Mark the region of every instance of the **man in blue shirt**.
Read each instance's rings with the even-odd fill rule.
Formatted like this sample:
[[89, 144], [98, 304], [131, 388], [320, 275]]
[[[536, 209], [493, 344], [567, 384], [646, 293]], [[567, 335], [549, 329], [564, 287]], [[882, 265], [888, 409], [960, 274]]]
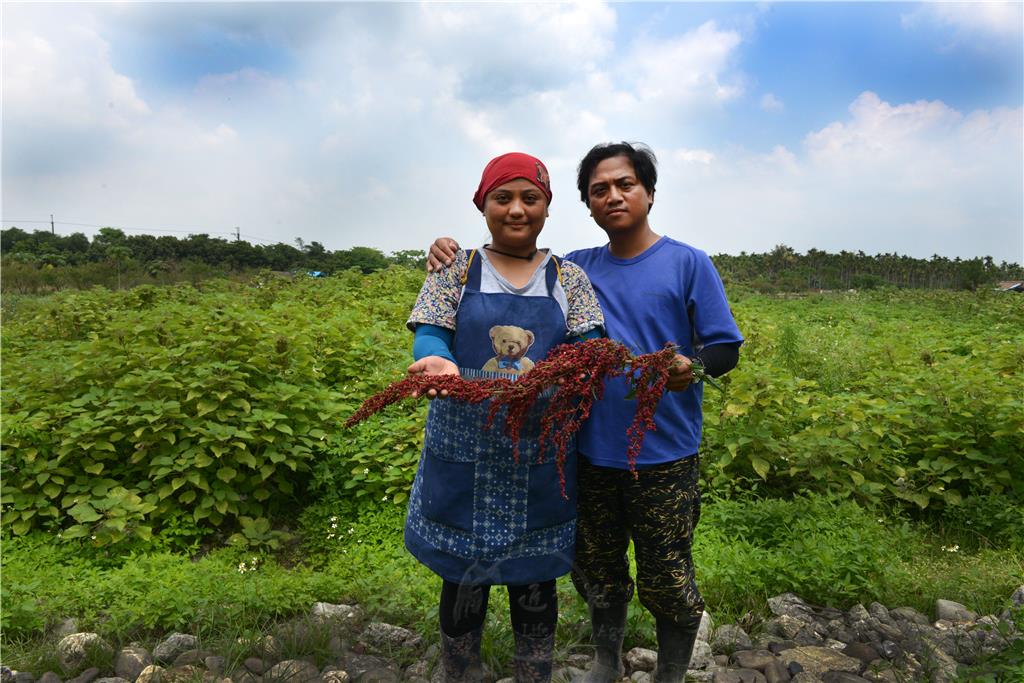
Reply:
[[[639, 600], [655, 617], [658, 641], [657, 683], [683, 682], [705, 605], [695, 584], [691, 545], [700, 510], [699, 469], [702, 385], [693, 385], [692, 359], [699, 359], [710, 376], [722, 375], [736, 365], [742, 337], [734, 321], [718, 274], [705, 252], [654, 232], [648, 219], [654, 200], [657, 175], [655, 155], [646, 146], [617, 143], [594, 146], [580, 162], [577, 186], [596, 223], [608, 234], [609, 244], [565, 255], [583, 268], [590, 279], [602, 308], [608, 336], [626, 345], [634, 355], [659, 351], [667, 341], [678, 345], [680, 353], [654, 417], [658, 429], [647, 434], [633, 474], [627, 461], [627, 430], [636, 408], [623, 378], [607, 381], [603, 401], [596, 402], [577, 439], [580, 455], [576, 559], [572, 580], [589, 605], [596, 656], [585, 683], [611, 683], [622, 673], [621, 652], [628, 606], [634, 590], [627, 557], [629, 541], [634, 542]], [[452, 258], [457, 244], [441, 238], [431, 250], [434, 263]]]

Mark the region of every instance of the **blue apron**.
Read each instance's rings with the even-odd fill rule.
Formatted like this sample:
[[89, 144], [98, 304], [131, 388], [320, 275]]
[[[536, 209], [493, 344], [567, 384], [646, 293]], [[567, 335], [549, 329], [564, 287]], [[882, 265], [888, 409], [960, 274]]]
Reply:
[[[473, 405], [451, 400], [434, 400], [430, 406], [420, 462], [410, 495], [404, 536], [407, 549], [422, 563], [446, 580], [458, 583], [522, 585], [556, 578], [570, 571], [574, 557], [577, 476], [575, 442], [571, 444], [564, 467], [567, 499], [563, 497], [551, 446], [541, 455], [538, 442], [540, 416], [547, 404], [547, 397], [539, 398], [525, 421], [519, 441], [519, 465], [513, 459], [511, 440], [503, 434], [505, 410], [500, 411], [491, 429], [485, 428], [489, 402]], [[527, 365], [518, 354], [502, 355], [495, 347], [504, 338], [490, 336], [495, 325], [522, 341], [534, 337], [525, 358], [536, 364], [556, 345], [567, 342], [566, 316], [553, 293], [559, 278], [558, 262], [551, 256], [545, 270], [547, 297], [480, 292], [481, 260], [472, 254], [457, 314], [454, 353], [463, 378], [508, 377], [483, 370], [486, 365], [504, 372]]]

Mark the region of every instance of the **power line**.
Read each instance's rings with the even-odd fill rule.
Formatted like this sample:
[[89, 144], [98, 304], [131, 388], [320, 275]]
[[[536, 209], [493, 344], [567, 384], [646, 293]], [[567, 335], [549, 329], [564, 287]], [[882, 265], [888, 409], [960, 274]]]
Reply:
[[6, 224], [25, 223], [31, 223], [56, 224], [80, 227], [103, 228], [112, 228], [131, 231], [142, 232], [165, 232], [187, 234], [214, 234], [235, 235], [237, 231], [222, 231], [208, 230], [200, 228], [186, 229], [152, 228], [154, 227], [136, 227], [110, 224], [102, 225], [68, 221], [32, 220], [5, 219], [1, 221]]
[[245, 238], [247, 242], [269, 245], [285, 243], [282, 239], [274, 240], [248, 233], [241, 233], [239, 228], [229, 231], [217, 231], [201, 229], [179, 229], [123, 226], [110, 224], [104, 225], [67, 221], [16, 219], [2, 218], [0, 222], [13, 228], [17, 224], [48, 224], [52, 227], [56, 225], [97, 228], [113, 228], [127, 231], [140, 232], [162, 232], [194, 235], [198, 234], [217, 235], [231, 235], [238, 239]]

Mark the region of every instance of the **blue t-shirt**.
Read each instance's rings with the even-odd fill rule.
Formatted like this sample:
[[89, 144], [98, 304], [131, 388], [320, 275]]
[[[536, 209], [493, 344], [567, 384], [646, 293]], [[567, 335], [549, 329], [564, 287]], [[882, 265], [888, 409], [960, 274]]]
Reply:
[[[569, 253], [566, 258], [582, 267], [592, 283], [604, 314], [608, 336], [626, 345], [634, 355], [661, 350], [667, 341], [677, 344], [682, 354], [691, 357], [703, 346], [726, 343], [741, 343], [743, 339], [731, 313], [720, 278], [707, 253], [667, 237], [661, 237], [653, 246], [632, 259], [613, 257], [607, 245]], [[658, 430], [647, 432], [637, 466], [648, 466], [672, 461], [695, 454], [700, 446], [702, 423], [702, 385], [695, 385], [682, 392], [665, 392], [654, 415]], [[624, 378], [607, 381], [603, 400], [594, 404], [590, 417], [579, 432], [578, 449], [592, 464], [627, 469], [627, 429], [635, 415], [636, 401], [626, 399], [628, 388]]]

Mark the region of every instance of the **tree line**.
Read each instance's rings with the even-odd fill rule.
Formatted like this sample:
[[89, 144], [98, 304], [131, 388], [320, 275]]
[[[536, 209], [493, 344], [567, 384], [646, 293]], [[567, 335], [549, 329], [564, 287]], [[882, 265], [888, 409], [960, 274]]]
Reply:
[[[212, 277], [232, 277], [266, 269], [279, 272], [328, 274], [355, 268], [367, 274], [394, 265], [422, 268], [426, 254], [420, 250], [405, 250], [386, 254], [374, 248], [362, 247], [331, 251], [318, 241], [263, 245], [196, 234], [183, 238], [173, 236], [127, 235], [117, 228], [101, 228], [92, 239], [81, 233], [59, 235], [43, 230], [30, 232], [14, 227], [0, 231], [0, 253], [3, 257], [2, 284], [4, 291], [30, 293], [102, 285], [117, 289], [144, 283], [166, 284], [181, 281], [198, 281]], [[1005, 280], [1024, 279], [1024, 268], [1015, 263], [995, 263], [991, 257], [967, 259], [940, 257], [918, 259], [893, 253], [873, 255], [844, 251], [834, 254], [812, 248], [804, 255], [783, 244], [764, 254], [715, 255], [712, 259], [727, 284], [742, 284], [760, 291], [802, 291], [820, 289], [869, 289], [884, 286], [912, 288], [973, 289]]]
[[964, 259], [934, 255], [929, 259], [920, 259], [894, 253], [871, 255], [860, 252], [842, 251], [836, 254], [813, 249], [802, 255], [786, 245], [780, 245], [764, 254], [716, 255], [713, 260], [724, 280], [742, 283], [760, 291], [795, 291], [849, 289], [871, 289], [881, 287], [971, 290], [1008, 280], [1024, 280], [1024, 268], [1019, 264], [1003, 262], [997, 265], [991, 257]]

